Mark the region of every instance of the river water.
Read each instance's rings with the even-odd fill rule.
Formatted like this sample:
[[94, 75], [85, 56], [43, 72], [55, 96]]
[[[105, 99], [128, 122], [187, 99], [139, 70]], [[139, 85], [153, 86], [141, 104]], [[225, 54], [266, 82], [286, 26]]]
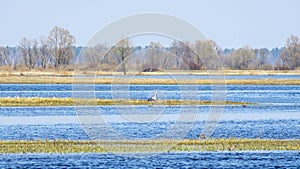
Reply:
[[[209, 105], [199, 106], [195, 105], [181, 106], [167, 106], [155, 105], [103, 106], [94, 107], [92, 111], [86, 114], [81, 114], [79, 119], [78, 108], [73, 106], [59, 107], [0, 107], [0, 140], [14, 140], [59, 139], [80, 140], [91, 139], [91, 131], [106, 139], [110, 138], [107, 133], [111, 130], [103, 131], [101, 136], [97, 130], [108, 126], [123, 138], [130, 139], [154, 139], [163, 135], [175, 125], [190, 127], [182, 127], [185, 133], [184, 138], [197, 139], [204, 127], [213, 107], [219, 105]], [[243, 152], [187, 152], [159, 154], [154, 154], [148, 158], [131, 158], [113, 154], [95, 154], [91, 153], [67, 154], [0, 154], [0, 168], [62, 168], [63, 166], [72, 168], [76, 167], [109, 168], [115, 167], [122, 168], [159, 168], [163, 167], [180, 168], [233, 168], [238, 167], [261, 168], [274, 167], [295, 168], [300, 166], [300, 154], [296, 151], [247, 151]], [[220, 106], [223, 112], [220, 120], [210, 137], [215, 138], [253, 138], [276, 139], [300, 139], [300, 85], [227, 85], [225, 89], [226, 100], [235, 101], [252, 102], [246, 106], [234, 105]], [[147, 99], [154, 91], [158, 91], [158, 99], [176, 100], [190, 98], [204, 100], [212, 100], [214, 91], [210, 85], [193, 86], [191, 91], [187, 87], [181, 88], [175, 85], [131, 85], [125, 90], [118, 90], [118, 85], [95, 85], [95, 97], [109, 99]], [[73, 85], [17, 84], [0, 84], [0, 97], [74, 97]], [[94, 130], [87, 130], [82, 123], [82, 118], [86, 118]], [[195, 118], [186, 119], [182, 114]], [[174, 139], [177, 133], [182, 131], [174, 131]], [[102, 121], [95, 121], [100, 116]], [[119, 85], [120, 89], [125, 86]]]
[[4, 154], [0, 155], [0, 168], [88, 168], [162, 168], [296, 168], [300, 166], [300, 153], [293, 151], [259, 151], [255, 152], [247, 151], [242, 152], [206, 152], [176, 153], [154, 154], [153, 156], [146, 158], [130, 158], [125, 156], [121, 156], [117, 154], [95, 154], [91, 153], [75, 154]]

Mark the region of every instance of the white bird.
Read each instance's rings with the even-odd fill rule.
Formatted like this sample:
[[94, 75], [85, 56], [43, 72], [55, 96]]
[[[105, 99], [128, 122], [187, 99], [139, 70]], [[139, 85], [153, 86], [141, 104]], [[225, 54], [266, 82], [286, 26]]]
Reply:
[[206, 138], [205, 134], [200, 134], [199, 137], [201, 139], [206, 139]]
[[157, 100], [157, 92], [155, 92], [153, 96], [152, 96], [146, 101], [153, 102]]

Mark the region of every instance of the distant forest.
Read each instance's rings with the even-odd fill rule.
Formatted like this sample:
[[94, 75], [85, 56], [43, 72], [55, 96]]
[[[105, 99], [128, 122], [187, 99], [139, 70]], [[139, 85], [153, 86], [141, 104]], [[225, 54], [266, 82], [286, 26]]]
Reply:
[[18, 45], [14, 47], [6, 46], [0, 46], [0, 66], [2, 70], [47, 70], [51, 69], [56, 70], [74, 70], [74, 65], [79, 66], [81, 70], [97, 69], [103, 71], [122, 71], [125, 75], [128, 70], [150, 71], [163, 70], [194, 70], [217, 69], [221, 68], [225, 69], [240, 70], [291, 70], [300, 69], [300, 41], [298, 37], [293, 35], [287, 38], [285, 47], [269, 49], [265, 48], [255, 49], [247, 47], [236, 49], [223, 49], [216, 44], [213, 40], [201, 40], [194, 42], [184, 42], [175, 40], [168, 46], [163, 46], [158, 42], [152, 42], [146, 46], [133, 46], [129, 38], [122, 38], [115, 46], [108, 46], [104, 44], [99, 44], [93, 47], [74, 46], [75, 42], [75, 38], [68, 30], [55, 26], [49, 33], [47, 38], [41, 38], [40, 40], [23, 38]]

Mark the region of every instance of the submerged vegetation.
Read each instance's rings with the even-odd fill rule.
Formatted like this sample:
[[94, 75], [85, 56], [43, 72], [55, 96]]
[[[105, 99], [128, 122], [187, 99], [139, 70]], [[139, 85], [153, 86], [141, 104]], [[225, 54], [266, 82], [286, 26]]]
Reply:
[[[33, 98], [0, 98], [0, 106], [69, 106], [78, 105], [82, 106], [95, 105], [146, 105], [151, 104], [146, 100], [119, 100], [113, 99], [115, 100], [109, 99], [85, 99], [63, 98], [43, 98], [35, 97]], [[252, 103], [241, 102], [225, 101], [221, 101], [199, 100], [159, 100], [154, 103], [154, 105], [170, 105], [168, 106], [175, 105], [226, 105], [241, 105], [254, 104]]]
[[132, 153], [155, 152], [167, 152], [190, 151], [247, 151], [270, 150], [300, 150], [300, 140], [275, 140], [253, 139], [210, 139], [208, 140], [129, 140], [111, 141], [101, 140], [97, 141], [89, 140], [72, 141], [68, 140], [34, 140], [30, 141], [24, 140], [20, 140], [0, 141], [0, 153], [81, 153], [91, 152], [104, 153]]

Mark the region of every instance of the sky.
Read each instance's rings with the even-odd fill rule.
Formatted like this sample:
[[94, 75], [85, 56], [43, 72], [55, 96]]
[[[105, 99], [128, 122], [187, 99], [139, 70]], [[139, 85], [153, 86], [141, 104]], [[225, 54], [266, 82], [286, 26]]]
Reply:
[[31, 39], [39, 39], [47, 36], [50, 30], [55, 26], [62, 27], [69, 30], [75, 37], [77, 46], [84, 46], [93, 34], [110, 23], [124, 17], [136, 14], [148, 12], [154, 12], [172, 15], [180, 18], [192, 24], [208, 38], [214, 40], [221, 48], [238, 48], [248, 46], [254, 48], [266, 48], [283, 47], [287, 38], [291, 35], [295, 35], [300, 37], [300, 0], [183, 0], [118, 0], [32, 0], [0, 0], [0, 4], [1, 8], [0, 13], [0, 46], [17, 46], [23, 37]]

